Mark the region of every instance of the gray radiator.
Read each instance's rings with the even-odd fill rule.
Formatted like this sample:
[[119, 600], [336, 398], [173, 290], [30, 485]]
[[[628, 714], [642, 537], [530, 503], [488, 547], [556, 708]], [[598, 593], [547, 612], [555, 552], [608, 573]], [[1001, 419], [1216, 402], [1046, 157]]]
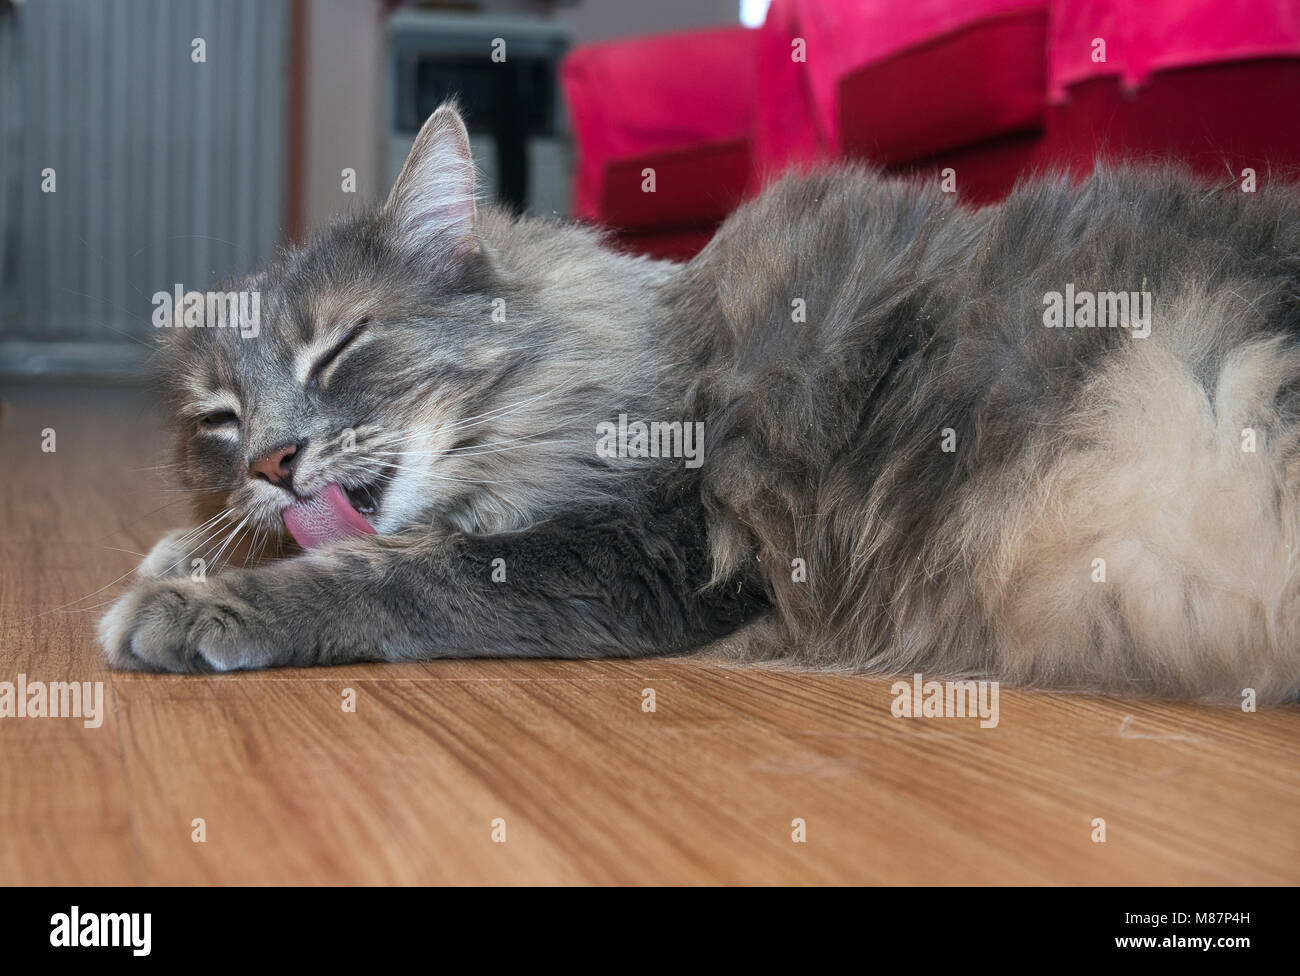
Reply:
[[[233, 271], [248, 269], [269, 255], [281, 238], [284, 190], [288, 12], [286, 0], [32, 0], [14, 5], [0, 0], [0, 269], [0, 371], [11, 373], [132, 371], [153, 338], [151, 295], [180, 283], [188, 289], [207, 290]], [[42, 192], [42, 170], [55, 170], [56, 192]], [[206, 43], [206, 63], [191, 60], [195, 37]]]

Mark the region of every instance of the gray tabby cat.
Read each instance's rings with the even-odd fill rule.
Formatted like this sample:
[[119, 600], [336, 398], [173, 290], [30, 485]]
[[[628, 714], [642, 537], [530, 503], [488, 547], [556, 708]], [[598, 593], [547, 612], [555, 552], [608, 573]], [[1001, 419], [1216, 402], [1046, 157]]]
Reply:
[[[610, 657], [680, 653], [712, 646], [714, 655], [824, 669], [982, 676], [1028, 685], [1209, 699], [1279, 701], [1300, 691], [1300, 194], [1278, 185], [1252, 195], [1163, 172], [1103, 171], [1076, 187], [1063, 179], [1030, 181], [1001, 205], [969, 213], [936, 187], [889, 181], [858, 168], [785, 178], [730, 218], [700, 256], [684, 266], [617, 254], [589, 230], [477, 208], [467, 133], [453, 105], [440, 108], [426, 123], [384, 207], [341, 224], [233, 287], [260, 293], [263, 322], [256, 338], [228, 328], [167, 328], [160, 355], [185, 485], [201, 498], [198, 529], [168, 535], [140, 566], [141, 581], [103, 617], [100, 638], [115, 667], [186, 672], [458, 656]], [[640, 421], [665, 455], [699, 422], [707, 434], [703, 465], [647, 453]]]

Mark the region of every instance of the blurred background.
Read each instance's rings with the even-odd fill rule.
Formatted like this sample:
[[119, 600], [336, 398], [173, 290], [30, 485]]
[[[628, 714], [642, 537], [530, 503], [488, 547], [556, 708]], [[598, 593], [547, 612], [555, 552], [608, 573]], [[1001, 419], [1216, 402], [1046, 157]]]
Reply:
[[969, 206], [996, 202], [1025, 173], [1050, 166], [1084, 173], [1102, 156], [1172, 157], [1250, 193], [1290, 174], [1300, 159], [1300, 0], [495, 0], [405, 3], [381, 0], [0, 0], [0, 375], [136, 377], [153, 336], [151, 295], [176, 286], [205, 291], [332, 218], [381, 201], [423, 119], [443, 98], [457, 94], [467, 114], [484, 196], [515, 210], [561, 215], [608, 226], [618, 247], [667, 258], [689, 259], [731, 210], [786, 167], [846, 157], [943, 180]]

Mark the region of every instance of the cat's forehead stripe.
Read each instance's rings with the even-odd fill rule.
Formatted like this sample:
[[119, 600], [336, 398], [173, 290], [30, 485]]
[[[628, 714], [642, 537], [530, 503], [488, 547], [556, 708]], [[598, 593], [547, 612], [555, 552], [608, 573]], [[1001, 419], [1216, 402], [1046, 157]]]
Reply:
[[314, 296], [309, 304], [303, 345], [294, 352], [294, 375], [299, 383], [305, 383], [315, 363], [337, 343], [345, 331], [366, 316], [368, 304], [362, 297], [335, 292], [321, 292]]

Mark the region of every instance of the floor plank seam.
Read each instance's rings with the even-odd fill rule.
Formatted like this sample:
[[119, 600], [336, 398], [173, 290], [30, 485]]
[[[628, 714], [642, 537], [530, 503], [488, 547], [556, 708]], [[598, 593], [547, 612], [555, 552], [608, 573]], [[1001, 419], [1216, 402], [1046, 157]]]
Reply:
[[136, 812], [136, 797], [126, 748], [124, 723], [115, 681], [110, 677], [109, 685], [113, 696], [113, 712], [123, 779], [123, 785], [126, 792], [126, 815], [131, 847], [132, 876], [136, 885], [144, 884], [145, 870], [145, 861], [142, 838], [139, 833]]

